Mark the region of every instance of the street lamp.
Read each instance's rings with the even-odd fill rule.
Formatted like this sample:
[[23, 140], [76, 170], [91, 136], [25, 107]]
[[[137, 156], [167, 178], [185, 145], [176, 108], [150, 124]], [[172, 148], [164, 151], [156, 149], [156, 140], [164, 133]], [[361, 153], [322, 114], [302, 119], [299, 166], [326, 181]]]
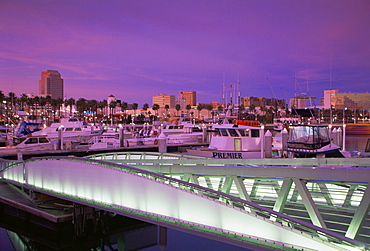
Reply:
[[345, 124], [345, 112], [347, 109], [347, 108], [346, 106], [343, 110], [343, 124]]

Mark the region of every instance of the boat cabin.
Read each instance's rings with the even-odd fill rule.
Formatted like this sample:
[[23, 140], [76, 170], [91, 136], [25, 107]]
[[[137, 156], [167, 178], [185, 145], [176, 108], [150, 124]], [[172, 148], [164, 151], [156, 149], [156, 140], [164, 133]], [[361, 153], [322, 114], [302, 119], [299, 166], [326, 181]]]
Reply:
[[35, 137], [28, 137], [14, 138], [14, 148], [19, 149], [25, 151], [31, 151], [50, 150], [54, 150], [54, 145], [50, 140], [43, 136], [39, 136]]
[[241, 128], [240, 128], [237, 126], [235, 124], [233, 128], [215, 128], [216, 130], [216, 135], [214, 136], [233, 137], [254, 137], [259, 138], [260, 136], [260, 129]]
[[289, 126], [289, 131], [288, 148], [312, 150], [319, 149], [331, 143], [330, 133], [327, 125], [305, 125], [299, 124], [301, 125], [293, 125]]

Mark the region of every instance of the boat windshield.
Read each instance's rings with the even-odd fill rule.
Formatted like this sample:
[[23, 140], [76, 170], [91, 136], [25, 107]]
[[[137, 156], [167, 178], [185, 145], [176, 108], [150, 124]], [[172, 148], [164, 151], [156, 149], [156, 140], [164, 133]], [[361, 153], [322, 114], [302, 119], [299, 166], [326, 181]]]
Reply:
[[236, 130], [234, 129], [229, 129], [229, 133], [231, 137], [238, 137], [239, 136]]
[[312, 126], [308, 125], [306, 126], [294, 126], [290, 127], [289, 138], [288, 146], [290, 144], [292, 148], [294, 143], [294, 148], [305, 148], [316, 149], [326, 145], [330, 143], [330, 137], [328, 127], [322, 126]]

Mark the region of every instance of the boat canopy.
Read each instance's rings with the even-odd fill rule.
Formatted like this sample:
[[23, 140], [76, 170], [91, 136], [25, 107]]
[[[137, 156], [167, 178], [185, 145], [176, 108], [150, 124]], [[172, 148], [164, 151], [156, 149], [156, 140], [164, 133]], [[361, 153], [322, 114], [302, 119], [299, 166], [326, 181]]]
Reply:
[[289, 134], [288, 147], [298, 149], [307, 149], [311, 150], [318, 149], [322, 147], [331, 143], [330, 134], [329, 129], [327, 125], [290, 125], [289, 128]]

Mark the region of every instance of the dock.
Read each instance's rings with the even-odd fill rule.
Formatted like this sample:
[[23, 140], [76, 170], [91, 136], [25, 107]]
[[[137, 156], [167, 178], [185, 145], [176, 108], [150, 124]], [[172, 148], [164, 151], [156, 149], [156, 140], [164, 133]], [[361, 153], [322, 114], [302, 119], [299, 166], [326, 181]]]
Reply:
[[[108, 148], [94, 149], [93, 150], [89, 149], [88, 145], [80, 145], [73, 149], [56, 150], [34, 151], [23, 151], [15, 150], [11, 152], [3, 153], [0, 150], [0, 158], [16, 160], [14, 159], [28, 159], [33, 157], [48, 156], [73, 156], [82, 157], [88, 155], [96, 154], [100, 153], [117, 152], [123, 152], [138, 151], [155, 152], [159, 152], [159, 145], [136, 145], [112, 148]], [[209, 143], [193, 143], [189, 144], [167, 144], [166, 148], [168, 152], [184, 152], [186, 148], [193, 147], [198, 147], [207, 146]]]
[[43, 200], [39, 200], [31, 201], [27, 195], [18, 189], [9, 184], [0, 181], [0, 201], [3, 205], [1, 209], [3, 214], [9, 214], [13, 216], [17, 216], [23, 218], [30, 218], [32, 214], [35, 218], [31, 220], [42, 223], [45, 220], [49, 222], [56, 223], [60, 223], [70, 221], [72, 220], [73, 205], [65, 205], [62, 201], [50, 198], [44, 198]]

